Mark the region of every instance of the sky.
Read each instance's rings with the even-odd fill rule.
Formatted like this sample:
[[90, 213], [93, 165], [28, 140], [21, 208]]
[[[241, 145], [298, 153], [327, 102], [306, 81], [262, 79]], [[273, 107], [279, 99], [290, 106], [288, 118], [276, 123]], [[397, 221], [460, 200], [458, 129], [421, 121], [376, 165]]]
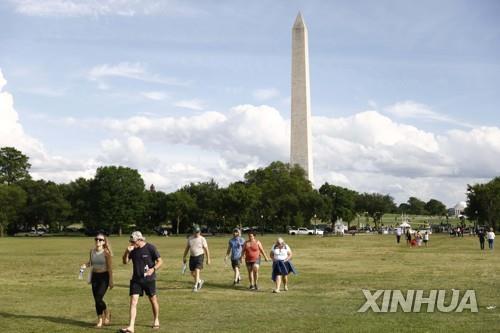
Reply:
[[500, 174], [500, 2], [495, 0], [468, 1], [454, 0], [305, 1], [283, 0], [267, 1], [113, 0], [1, 0], [0, 5], [0, 146], [14, 146], [30, 157], [32, 177], [63, 183], [82, 177], [91, 178], [100, 165], [121, 165], [138, 169], [147, 184], [169, 193], [191, 182], [214, 180], [222, 186], [243, 178], [244, 173], [277, 160], [288, 162], [290, 147], [291, 29], [298, 11], [302, 13], [309, 32], [310, 82], [315, 188], [326, 182], [364, 192], [391, 194], [399, 204], [414, 196], [426, 201], [434, 197], [449, 206], [466, 199], [467, 184], [483, 183]]

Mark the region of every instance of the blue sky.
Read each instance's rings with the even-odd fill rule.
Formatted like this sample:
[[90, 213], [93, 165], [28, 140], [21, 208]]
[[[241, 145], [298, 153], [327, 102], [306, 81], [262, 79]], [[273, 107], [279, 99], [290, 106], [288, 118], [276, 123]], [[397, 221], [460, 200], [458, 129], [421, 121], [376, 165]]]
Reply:
[[467, 183], [485, 181], [500, 174], [500, 127], [498, 115], [500, 76], [500, 1], [204, 1], [114, 0], [89, 1], [71, 0], [7, 0], [0, 3], [0, 90], [3, 102], [0, 106], [0, 145], [15, 145], [31, 156], [34, 176], [65, 182], [80, 176], [91, 177], [97, 165], [120, 164], [139, 169], [147, 181], [168, 192], [190, 181], [203, 181], [212, 178], [224, 185], [239, 178], [249, 169], [263, 166], [273, 160], [287, 161], [289, 152], [290, 72], [291, 28], [298, 11], [302, 12], [308, 27], [316, 186], [326, 181], [361, 191], [373, 191], [392, 194], [399, 203], [412, 195], [425, 199], [437, 198], [449, 205], [463, 199]]

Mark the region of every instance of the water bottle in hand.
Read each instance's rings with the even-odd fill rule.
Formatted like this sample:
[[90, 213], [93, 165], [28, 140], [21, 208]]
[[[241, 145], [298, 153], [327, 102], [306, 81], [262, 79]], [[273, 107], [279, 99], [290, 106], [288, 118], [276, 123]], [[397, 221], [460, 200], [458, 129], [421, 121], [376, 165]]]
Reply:
[[147, 273], [149, 269], [149, 267], [147, 264], [144, 268], [144, 277], [147, 277]]
[[81, 280], [83, 279], [83, 274], [85, 269], [82, 265], [82, 267], [80, 267], [79, 272], [78, 279]]

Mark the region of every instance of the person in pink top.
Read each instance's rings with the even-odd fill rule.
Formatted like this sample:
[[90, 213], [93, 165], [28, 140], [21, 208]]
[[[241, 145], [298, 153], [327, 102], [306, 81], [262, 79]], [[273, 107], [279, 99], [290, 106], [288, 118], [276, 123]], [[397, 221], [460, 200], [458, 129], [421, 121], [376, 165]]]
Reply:
[[256, 239], [253, 231], [248, 232], [248, 239], [243, 246], [243, 251], [241, 259], [245, 258], [246, 267], [247, 267], [250, 285], [249, 290], [258, 290], [258, 279], [259, 273], [260, 259], [262, 254], [267, 262], [269, 259], [263, 249], [261, 242]]

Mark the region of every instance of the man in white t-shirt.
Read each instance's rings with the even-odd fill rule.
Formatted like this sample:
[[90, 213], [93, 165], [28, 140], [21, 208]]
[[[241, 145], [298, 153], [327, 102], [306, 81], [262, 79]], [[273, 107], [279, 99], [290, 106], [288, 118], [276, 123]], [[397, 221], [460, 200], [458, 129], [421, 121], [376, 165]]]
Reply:
[[402, 233], [402, 229], [401, 227], [397, 227], [396, 230], [396, 234], [397, 242], [399, 245], [401, 237]]
[[203, 264], [205, 255], [206, 255], [206, 264], [210, 265], [211, 261], [207, 242], [205, 238], [201, 235], [201, 229], [197, 226], [193, 230], [193, 235], [188, 238], [187, 244], [184, 252], [183, 259], [183, 263], [186, 264], [186, 257], [189, 250], [190, 254], [189, 263], [189, 268], [194, 280], [193, 292], [197, 292], [202, 288], [204, 281], [200, 277], [200, 273], [203, 268]]

